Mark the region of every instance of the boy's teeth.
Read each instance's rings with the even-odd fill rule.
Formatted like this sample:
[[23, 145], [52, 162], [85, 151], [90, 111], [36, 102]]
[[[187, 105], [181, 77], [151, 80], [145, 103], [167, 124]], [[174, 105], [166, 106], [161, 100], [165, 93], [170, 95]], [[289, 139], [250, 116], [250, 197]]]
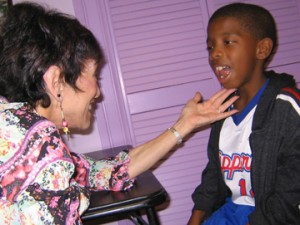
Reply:
[[217, 72], [219, 77], [222, 79], [228, 76], [230, 72], [230, 67], [228, 66], [217, 66], [216, 69]]
[[226, 66], [217, 66], [216, 69], [217, 71], [221, 71], [221, 70], [226, 68]]

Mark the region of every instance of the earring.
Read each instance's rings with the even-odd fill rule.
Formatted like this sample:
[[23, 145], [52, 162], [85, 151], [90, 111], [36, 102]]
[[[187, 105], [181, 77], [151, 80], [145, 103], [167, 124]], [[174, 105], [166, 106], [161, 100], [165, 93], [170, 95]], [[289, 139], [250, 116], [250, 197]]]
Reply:
[[[67, 137], [69, 141], [69, 135], [70, 131], [68, 127], [68, 123], [65, 119], [65, 118], [62, 106], [62, 101], [60, 101], [61, 116], [62, 118], [62, 129], [66, 136], [67, 136]], [[57, 96], [60, 100], [61, 96], [60, 94], [59, 94]]]

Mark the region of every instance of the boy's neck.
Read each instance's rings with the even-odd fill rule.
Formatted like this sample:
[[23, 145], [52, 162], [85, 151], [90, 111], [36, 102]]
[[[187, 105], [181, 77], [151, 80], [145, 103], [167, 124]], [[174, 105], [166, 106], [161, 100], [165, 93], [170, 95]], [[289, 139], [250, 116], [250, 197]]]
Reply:
[[239, 99], [234, 103], [234, 108], [238, 109], [241, 112], [247, 105], [262, 87], [265, 83], [267, 79], [265, 76], [262, 76], [261, 79], [257, 80], [257, 81], [242, 87], [237, 90], [237, 94], [239, 95]]

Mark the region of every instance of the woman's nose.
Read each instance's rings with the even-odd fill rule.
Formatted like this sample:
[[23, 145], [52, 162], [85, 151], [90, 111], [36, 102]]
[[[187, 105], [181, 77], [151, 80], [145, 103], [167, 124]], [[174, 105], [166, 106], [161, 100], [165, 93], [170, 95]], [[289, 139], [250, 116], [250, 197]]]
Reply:
[[98, 84], [97, 86], [97, 90], [96, 94], [94, 98], [96, 99], [100, 97], [101, 95], [101, 90]]

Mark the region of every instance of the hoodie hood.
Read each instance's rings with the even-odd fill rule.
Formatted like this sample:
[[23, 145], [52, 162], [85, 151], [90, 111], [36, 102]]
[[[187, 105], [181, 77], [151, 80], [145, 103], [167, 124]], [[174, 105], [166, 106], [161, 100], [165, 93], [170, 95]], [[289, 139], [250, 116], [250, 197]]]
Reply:
[[270, 80], [277, 88], [281, 89], [287, 87], [296, 87], [296, 82], [293, 76], [289, 74], [285, 73], [277, 73], [272, 70], [270, 71], [266, 71], [265, 73], [266, 77], [270, 79]]

